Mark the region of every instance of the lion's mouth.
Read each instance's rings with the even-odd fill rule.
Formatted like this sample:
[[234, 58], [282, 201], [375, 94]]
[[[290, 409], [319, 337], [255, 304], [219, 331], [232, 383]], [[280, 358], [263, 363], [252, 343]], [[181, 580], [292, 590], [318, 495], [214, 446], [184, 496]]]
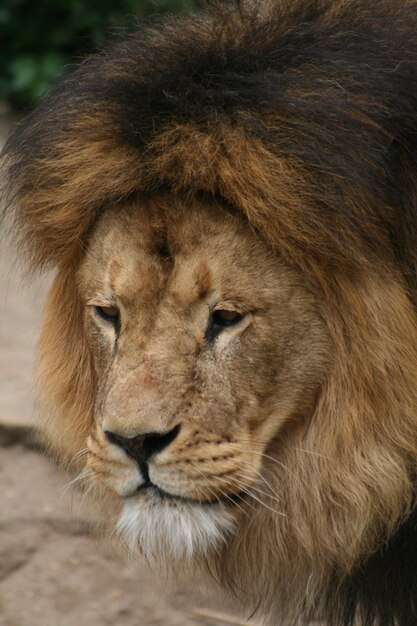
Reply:
[[166, 491], [148, 479], [148, 480], [137, 488], [136, 492], [128, 497], [133, 497], [145, 492], [150, 495], [155, 496], [162, 500], [180, 502], [191, 504], [198, 504], [206, 506], [212, 506], [225, 504], [231, 506], [236, 506], [248, 495], [244, 492], [239, 492], [228, 495], [220, 495], [213, 498], [201, 499], [203, 498], [193, 498], [170, 493]]

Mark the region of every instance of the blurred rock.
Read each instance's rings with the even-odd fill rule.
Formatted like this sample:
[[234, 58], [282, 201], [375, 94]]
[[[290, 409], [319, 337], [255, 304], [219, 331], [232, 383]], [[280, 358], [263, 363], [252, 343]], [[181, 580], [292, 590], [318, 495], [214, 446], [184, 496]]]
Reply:
[[0, 525], [0, 626], [78, 626], [85, 623], [91, 626], [216, 626], [242, 623], [234, 617], [224, 621], [216, 617], [209, 619], [210, 612], [201, 611], [202, 600], [189, 593], [177, 592], [168, 596], [158, 587], [141, 564], [131, 560], [128, 564], [109, 543], [97, 537], [96, 527], [99, 513], [85, 496], [69, 487], [70, 478], [61, 474], [53, 463], [35, 451], [18, 445], [0, 449], [0, 491], [2, 495]]

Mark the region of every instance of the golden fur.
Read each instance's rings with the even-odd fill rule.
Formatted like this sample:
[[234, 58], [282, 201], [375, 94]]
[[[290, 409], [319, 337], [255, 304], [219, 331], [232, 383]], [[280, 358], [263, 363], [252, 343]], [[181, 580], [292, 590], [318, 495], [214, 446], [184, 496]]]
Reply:
[[[251, 611], [259, 611], [269, 623], [299, 624], [318, 617], [331, 623], [410, 626], [416, 617], [414, 578], [394, 553], [398, 534], [414, 518], [417, 445], [416, 189], [417, 6], [413, 0], [280, 3], [266, 10], [226, 8], [164, 24], [88, 62], [65, 81], [16, 132], [5, 149], [9, 205], [17, 207], [17, 227], [23, 251], [34, 266], [55, 265], [59, 269], [46, 306], [39, 365], [45, 434], [51, 448], [64, 463], [75, 465], [110, 494], [115, 512], [126, 506], [119, 528], [147, 557], [200, 567], [203, 557]], [[175, 500], [135, 491], [142, 479], [136, 462], [106, 432], [133, 438], [140, 435], [171, 432], [180, 425], [173, 442], [149, 460], [149, 479]], [[242, 318], [209, 341], [206, 326], [216, 310], [238, 311]], [[390, 572], [383, 547], [407, 580], [390, 595], [375, 572]], [[165, 537], [170, 528], [139, 530], [158, 505], [161, 518], [172, 521], [172, 542]], [[99, 317], [97, 306], [120, 309], [120, 330]], [[412, 560], [416, 547], [409, 535], [403, 553]], [[176, 529], [183, 545], [174, 545]]]

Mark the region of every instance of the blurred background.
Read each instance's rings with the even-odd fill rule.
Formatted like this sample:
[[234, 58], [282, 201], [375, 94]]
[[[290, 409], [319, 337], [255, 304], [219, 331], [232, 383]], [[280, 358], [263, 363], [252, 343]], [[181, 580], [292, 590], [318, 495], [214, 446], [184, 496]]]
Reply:
[[[234, 616], [233, 608], [209, 600], [206, 594], [177, 588], [168, 594], [150, 580], [149, 574], [140, 563], [128, 562], [94, 532], [95, 521], [99, 515], [94, 506], [70, 485], [71, 477], [64, 476], [50, 460], [44, 456], [37, 442], [33, 402], [34, 398], [32, 374], [35, 344], [40, 322], [42, 304], [52, 277], [45, 276], [35, 281], [25, 279], [5, 233], [0, 239], [0, 607], [0, 626], [78, 626], [81, 622], [94, 626], [214, 626], [245, 623]], [[57, 78], [90, 53], [123, 36], [144, 21], [151, 21], [162, 13], [198, 10], [198, 0], [0, 0], [0, 149], [15, 123], [35, 106]]]
[[137, 25], [167, 12], [172, 14], [198, 9], [198, 0], [17, 0], [0, 0], [0, 102], [8, 105], [15, 110], [27, 110], [34, 106], [55, 80], [75, 62], [79, 61], [90, 53], [131, 31]]

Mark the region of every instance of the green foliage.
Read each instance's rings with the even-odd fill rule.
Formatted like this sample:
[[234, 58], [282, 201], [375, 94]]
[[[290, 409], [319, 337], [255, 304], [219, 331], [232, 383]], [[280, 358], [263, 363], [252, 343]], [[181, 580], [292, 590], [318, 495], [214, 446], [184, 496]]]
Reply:
[[85, 56], [116, 35], [128, 31], [143, 18], [152, 14], [164, 12], [176, 13], [181, 11], [194, 9], [197, 0], [1, 0], [0, 9], [0, 102], [6, 102], [18, 108], [27, 108], [33, 105], [62, 73], [66, 65]]

